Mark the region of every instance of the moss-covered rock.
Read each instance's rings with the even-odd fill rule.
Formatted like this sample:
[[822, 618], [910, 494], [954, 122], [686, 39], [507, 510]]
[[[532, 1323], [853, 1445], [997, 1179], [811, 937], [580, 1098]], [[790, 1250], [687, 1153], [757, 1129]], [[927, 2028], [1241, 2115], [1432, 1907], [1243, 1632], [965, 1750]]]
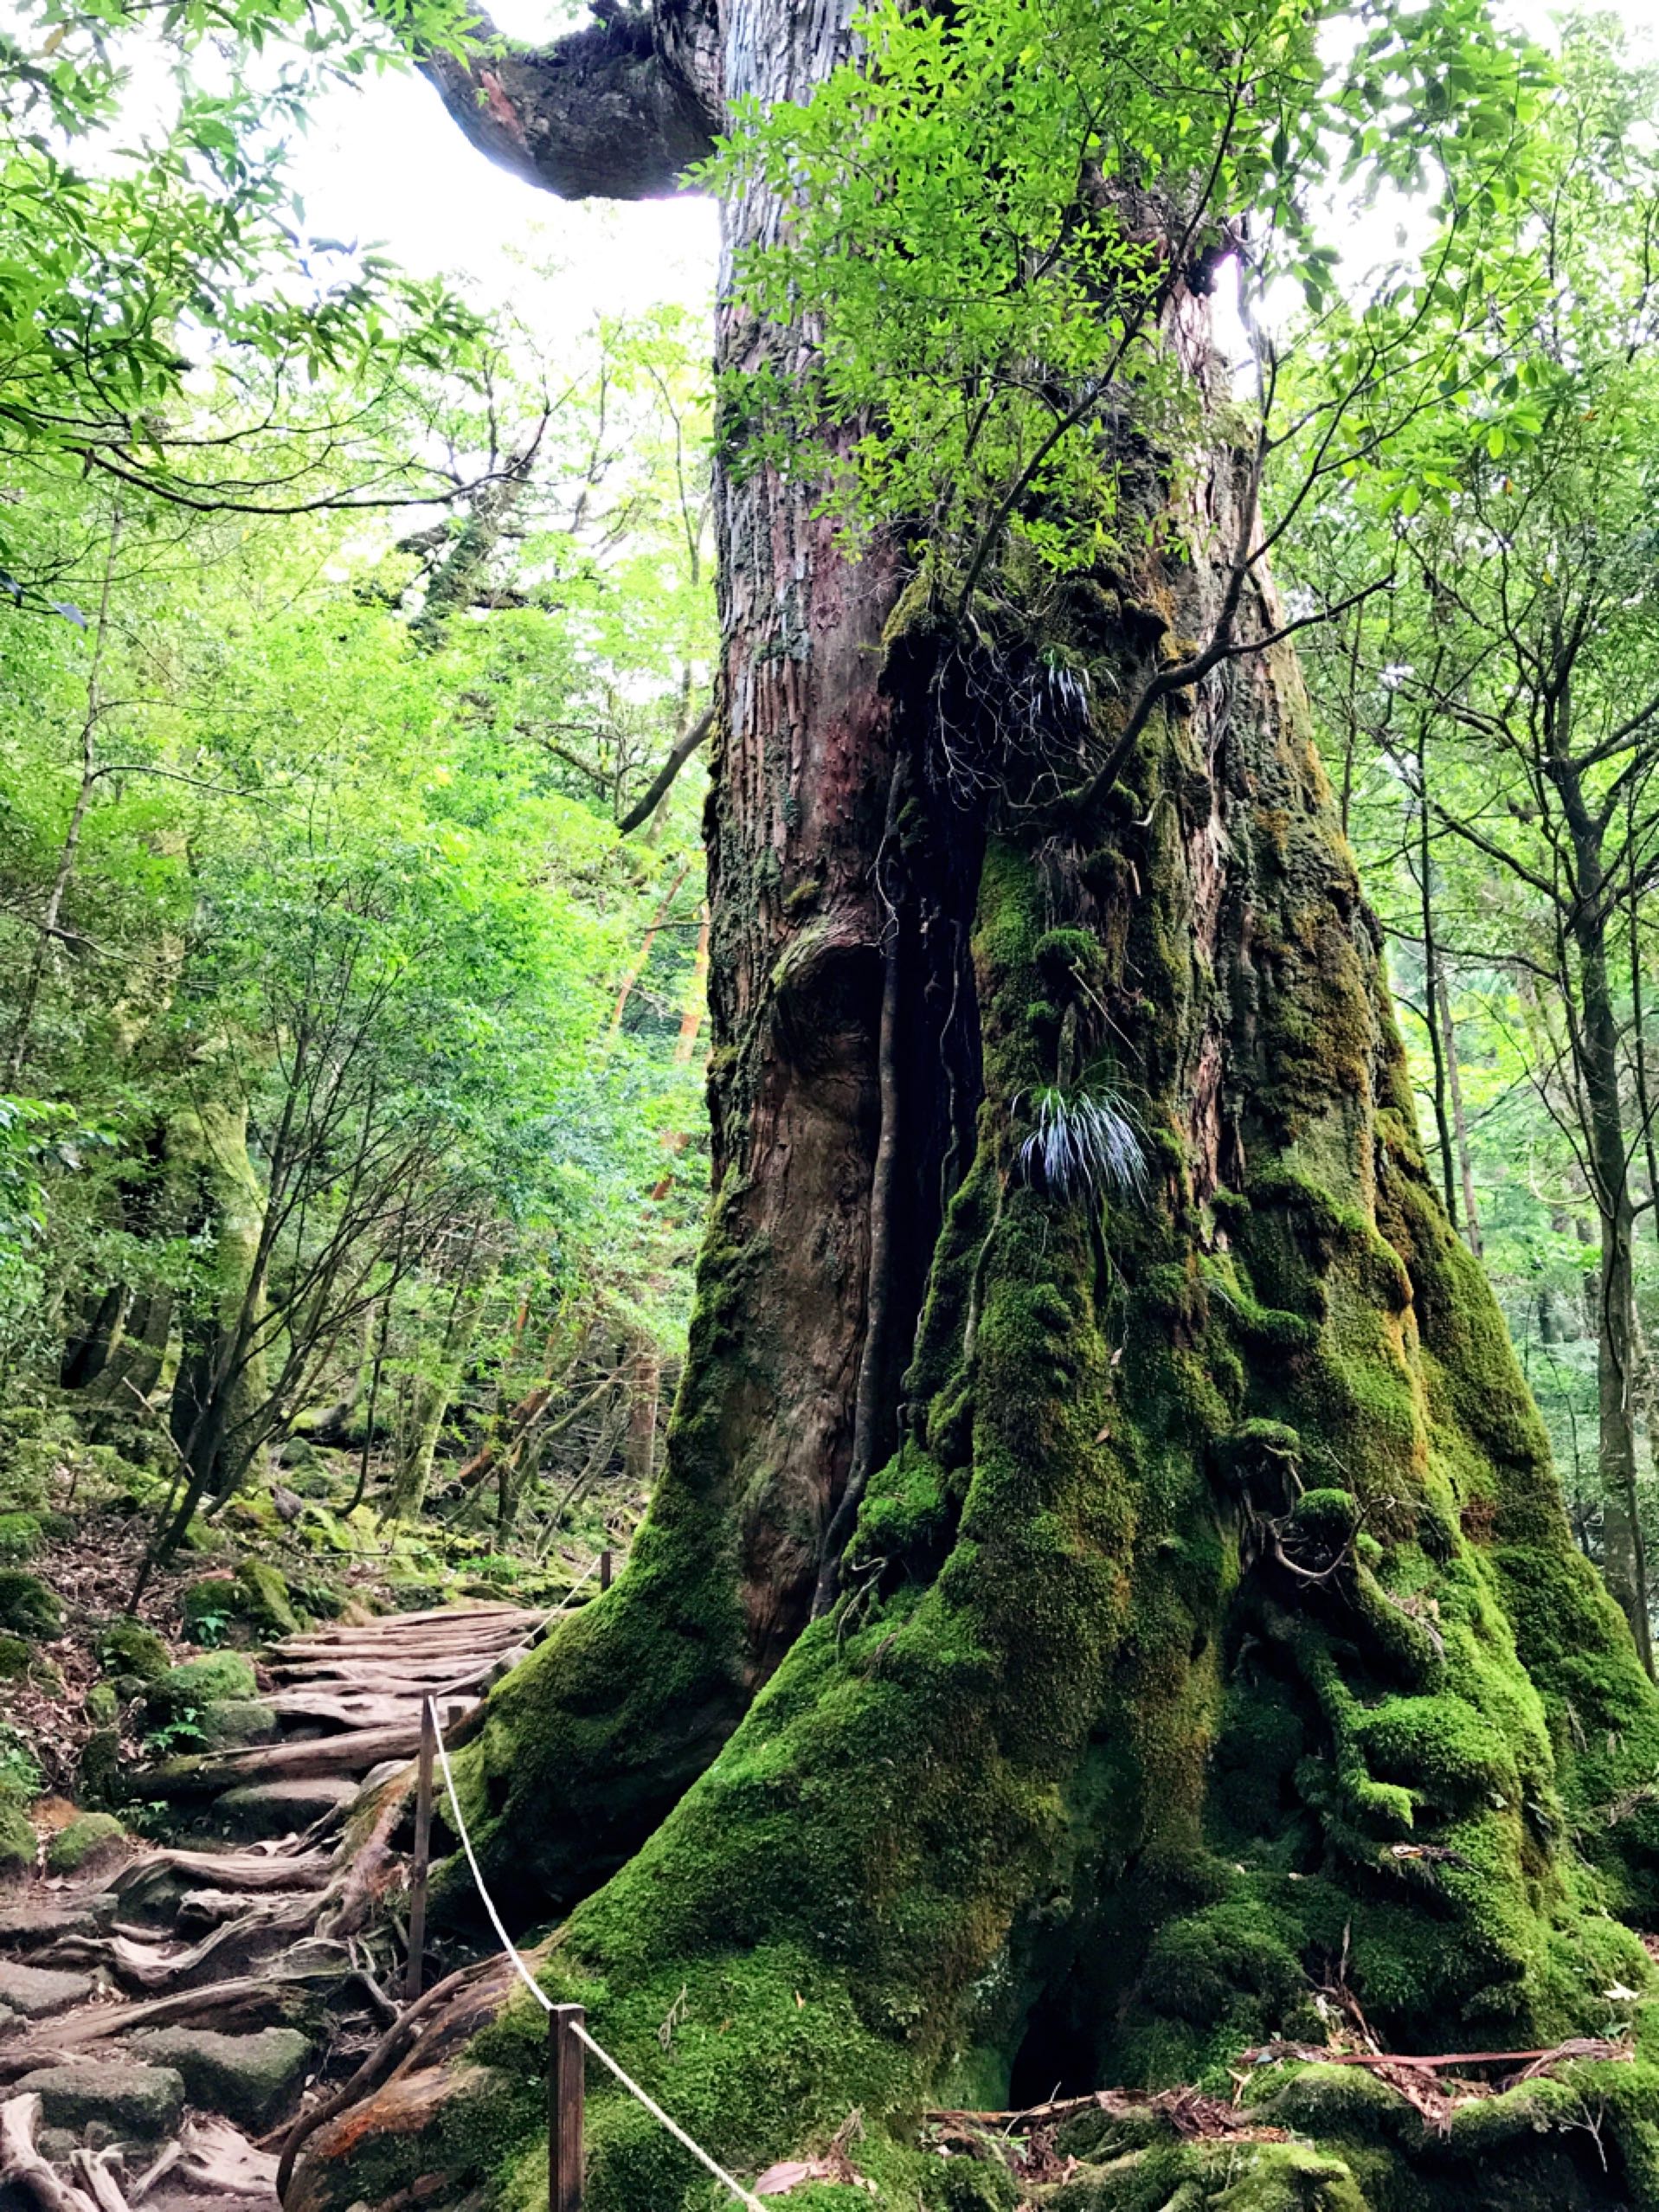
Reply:
[[78, 1766], [77, 1793], [82, 1802], [96, 1808], [120, 1803], [125, 1793], [125, 1772], [119, 1732], [116, 1727], [101, 1725], [94, 1728], [83, 1745]]
[[127, 1836], [120, 1821], [106, 1812], [94, 1811], [80, 1815], [56, 1832], [47, 1847], [46, 1865], [48, 1874], [68, 1876], [115, 1859], [123, 1853]]
[[21, 1797], [8, 1790], [0, 1790], [0, 1881], [12, 1879], [33, 1871], [37, 1861], [37, 1838]]
[[134, 1618], [123, 1617], [113, 1620], [98, 1633], [94, 1648], [100, 1665], [106, 1675], [132, 1679], [147, 1686], [159, 1682], [173, 1663], [167, 1646], [158, 1634]]
[[242, 1617], [263, 1636], [276, 1638], [297, 1633], [301, 1624], [291, 1600], [287, 1584], [281, 1572], [267, 1562], [249, 1559], [240, 1563], [235, 1579], [241, 1595]]
[[17, 2084], [19, 2093], [41, 2097], [43, 2119], [48, 2125], [80, 2132], [91, 2124], [102, 2124], [127, 2137], [151, 2143], [175, 2132], [182, 2114], [185, 2087], [179, 2074], [170, 2067], [100, 2061], [37, 2069]]
[[209, 1652], [174, 1665], [150, 1688], [149, 1702], [152, 1714], [163, 1721], [177, 1720], [188, 1712], [201, 1712], [216, 1703], [254, 1701], [257, 1692], [257, 1680], [252, 1662], [242, 1653], [227, 1650]]
[[0, 1512], [0, 1563], [16, 1565], [33, 1558], [42, 1546], [43, 1534], [41, 1521], [31, 1512]]
[[29, 1638], [55, 1637], [61, 1627], [62, 1606], [60, 1598], [40, 1578], [19, 1569], [0, 1569], [0, 1628]]
[[212, 1643], [268, 1641], [297, 1632], [299, 1625], [283, 1574], [267, 1563], [252, 1559], [241, 1560], [233, 1574], [206, 1577], [187, 1585], [180, 1601], [184, 1633], [195, 1640]]
[[34, 1655], [32, 1646], [26, 1639], [9, 1633], [0, 1633], [0, 1680], [11, 1681], [22, 1680], [29, 1675]]
[[279, 1718], [273, 1707], [260, 1700], [238, 1698], [219, 1700], [200, 1709], [197, 1720], [203, 1748], [209, 1750], [239, 1748], [274, 1741], [280, 1733]]
[[290, 2028], [271, 2027], [254, 2034], [234, 2035], [188, 2028], [165, 2029], [135, 2039], [146, 2063], [176, 2069], [192, 2103], [223, 2114], [248, 2132], [261, 2133], [280, 2119], [297, 2098], [312, 2060], [312, 2044], [305, 2035]]

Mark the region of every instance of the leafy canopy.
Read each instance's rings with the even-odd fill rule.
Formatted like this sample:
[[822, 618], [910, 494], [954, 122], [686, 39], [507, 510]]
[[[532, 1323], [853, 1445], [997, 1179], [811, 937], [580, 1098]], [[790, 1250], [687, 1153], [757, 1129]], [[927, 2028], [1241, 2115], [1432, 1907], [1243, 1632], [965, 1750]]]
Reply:
[[[136, 0], [27, 0], [0, 34], [0, 468], [16, 493], [52, 473], [91, 469], [190, 506], [283, 512], [340, 501], [386, 503], [454, 489], [408, 439], [409, 416], [433, 417], [440, 376], [467, 376], [482, 334], [477, 318], [441, 286], [403, 277], [380, 256], [310, 244], [286, 167], [287, 143], [322, 83], [393, 64], [409, 42], [453, 39], [461, 18], [447, 0], [415, 0], [401, 15], [318, 10], [289, 0], [177, 0], [156, 14]], [[35, 585], [0, 510], [0, 588], [17, 601]], [[165, 61], [155, 121], [146, 128], [141, 97]]]
[[[1319, 229], [1320, 199], [1344, 176], [1417, 194], [1443, 185], [1452, 158], [1481, 161], [1496, 182], [1518, 161], [1542, 67], [1534, 51], [1495, 35], [1482, 0], [1450, 0], [1415, 10], [1266, 0], [977, 0], [936, 12], [882, 0], [861, 18], [862, 53], [801, 104], [750, 109], [707, 175], [729, 196], [758, 184], [788, 209], [782, 230], [738, 245], [736, 287], [758, 324], [756, 358], [723, 395], [733, 457], [821, 473], [828, 506], [853, 536], [896, 522], [972, 582], [1010, 534], [1060, 570], [1112, 556], [1135, 504], [1124, 496], [1134, 442], [1112, 433], [1126, 409], [1141, 437], [1178, 454], [1193, 398], [1191, 378], [1206, 341], [1180, 310], [1183, 294], [1208, 292], [1224, 260], [1240, 263], [1255, 293], [1288, 277], [1316, 310], [1336, 304], [1335, 250]], [[1386, 393], [1403, 364], [1416, 374], [1423, 295], [1449, 280], [1446, 254], [1431, 248], [1420, 267], [1392, 271], [1377, 286], [1350, 378], [1373, 452], [1392, 434]], [[1444, 236], [1463, 211], [1444, 190], [1437, 211]]]

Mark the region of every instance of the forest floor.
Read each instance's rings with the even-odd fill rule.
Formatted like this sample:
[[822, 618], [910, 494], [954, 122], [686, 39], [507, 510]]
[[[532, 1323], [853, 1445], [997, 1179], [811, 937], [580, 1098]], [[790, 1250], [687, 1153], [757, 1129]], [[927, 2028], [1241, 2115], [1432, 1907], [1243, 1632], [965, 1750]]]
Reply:
[[176, 2212], [214, 2202], [274, 2212], [277, 2149], [296, 2119], [348, 2079], [398, 2016], [405, 1991], [409, 1839], [394, 1836], [427, 1694], [441, 1692], [440, 1719], [460, 1717], [569, 1600], [586, 1599], [601, 1545], [624, 1550], [646, 1503], [612, 1482], [570, 1519], [527, 1515], [517, 1540], [500, 1537], [492, 1500], [440, 1462], [421, 1521], [389, 1527], [360, 1492], [360, 1452], [293, 1448], [265, 1482], [197, 1525], [175, 1560], [139, 1573], [170, 1485], [159, 1472], [46, 1418], [22, 1435], [0, 1435], [0, 2202], [47, 2203], [59, 2212]]
[[260, 1746], [162, 1761], [151, 1783], [188, 1806], [198, 1843], [144, 1851], [107, 1817], [67, 1874], [37, 1870], [0, 1900], [0, 2184], [21, 2183], [61, 2212], [124, 2212], [144, 2202], [163, 2212], [234, 2200], [253, 2212], [274, 2212], [280, 2150], [304, 2108], [317, 2115], [396, 2025], [408, 1990], [402, 1954], [408, 1862], [391, 1847], [424, 1699], [437, 1692], [449, 1718], [469, 1710], [489, 1680], [545, 1623], [545, 1614], [500, 1604], [443, 1608], [296, 1635], [265, 1649], [258, 1672], [278, 1733]]

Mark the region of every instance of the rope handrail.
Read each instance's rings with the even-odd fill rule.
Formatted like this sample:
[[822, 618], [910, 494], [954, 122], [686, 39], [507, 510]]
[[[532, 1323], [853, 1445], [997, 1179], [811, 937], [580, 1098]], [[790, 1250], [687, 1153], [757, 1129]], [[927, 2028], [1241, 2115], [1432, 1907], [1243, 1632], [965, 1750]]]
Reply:
[[640, 2105], [750, 2212], [768, 2212], [768, 2209], [697, 2144], [685, 2130], [674, 2121], [595, 2040], [581, 2023], [573, 2023], [572, 2032]]
[[[441, 1770], [452, 1819], [476, 1888], [501, 1948], [522, 1982], [544, 2012], [552, 2013], [555, 2006], [535, 1978], [507, 1932], [484, 1881], [460, 1808], [452, 1769], [433, 1697], [425, 1699], [436, 1753]], [[768, 2208], [711, 2157], [618, 2063], [579, 2022], [573, 2022], [571, 2031], [630, 2094], [749, 2212], [769, 2212]]]

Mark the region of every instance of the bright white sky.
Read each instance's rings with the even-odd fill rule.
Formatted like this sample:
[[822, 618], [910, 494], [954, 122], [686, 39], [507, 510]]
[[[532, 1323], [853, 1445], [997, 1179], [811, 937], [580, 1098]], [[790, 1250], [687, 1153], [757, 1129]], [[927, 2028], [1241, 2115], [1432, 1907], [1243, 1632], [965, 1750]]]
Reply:
[[[561, 337], [584, 330], [596, 312], [623, 313], [669, 299], [694, 306], [707, 301], [712, 288], [717, 245], [715, 210], [698, 199], [639, 204], [559, 203], [506, 175], [470, 149], [424, 82], [412, 76], [387, 76], [358, 91], [342, 90], [319, 108], [294, 166], [313, 234], [381, 243], [411, 273], [466, 277], [481, 303], [511, 303], [556, 352]], [[496, 0], [492, 11], [502, 28], [526, 39], [551, 36], [578, 12], [550, 0]], [[1638, 31], [1659, 33], [1659, 0], [1600, 0]], [[1533, 35], [1547, 37], [1553, 10], [1544, 0], [1508, 0], [1512, 13]], [[552, 283], [535, 283], [527, 271], [551, 267], [559, 272]]]

